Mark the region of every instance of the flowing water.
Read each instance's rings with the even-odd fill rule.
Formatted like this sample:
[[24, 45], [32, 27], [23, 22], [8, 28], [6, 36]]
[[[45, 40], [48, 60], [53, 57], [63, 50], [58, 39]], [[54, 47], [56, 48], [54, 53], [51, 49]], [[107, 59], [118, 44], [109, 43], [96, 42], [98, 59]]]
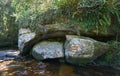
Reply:
[[25, 58], [21, 59], [13, 60], [1, 61], [0, 64], [0, 76], [120, 76], [120, 70], [115, 69], [110, 67], [90, 66], [74, 66], [69, 64], [61, 63], [57, 60], [51, 60], [41, 61], [37, 61], [31, 58]]

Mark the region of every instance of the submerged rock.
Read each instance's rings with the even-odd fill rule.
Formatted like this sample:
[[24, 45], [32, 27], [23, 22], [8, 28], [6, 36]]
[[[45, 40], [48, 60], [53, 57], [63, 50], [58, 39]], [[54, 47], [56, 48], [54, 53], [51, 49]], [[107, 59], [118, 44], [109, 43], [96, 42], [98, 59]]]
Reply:
[[109, 50], [109, 48], [108, 44], [94, 40], [90, 38], [79, 36], [81, 37], [72, 35], [67, 35], [66, 38], [66, 42], [64, 46], [65, 50], [65, 53], [66, 61], [70, 63], [79, 65], [82, 64], [86, 64], [91, 62], [98, 57], [102, 55]]
[[35, 35], [35, 32], [32, 32], [29, 28], [23, 28], [19, 29], [18, 42], [18, 47], [21, 52], [23, 51], [24, 44], [28, 42], [35, 37], [36, 33]]
[[60, 58], [64, 57], [63, 50], [63, 44], [59, 42], [49, 42], [43, 41], [45, 42], [41, 42], [37, 44], [33, 47], [32, 53], [33, 57], [37, 59], [38, 60], [51, 59], [56, 58]]

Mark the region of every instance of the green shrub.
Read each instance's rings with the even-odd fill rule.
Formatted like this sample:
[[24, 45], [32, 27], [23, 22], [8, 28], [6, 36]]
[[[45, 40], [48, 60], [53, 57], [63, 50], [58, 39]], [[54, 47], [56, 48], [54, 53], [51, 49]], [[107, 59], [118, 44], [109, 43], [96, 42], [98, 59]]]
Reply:
[[[31, 0], [13, 0], [12, 5], [16, 10], [15, 14], [13, 15], [15, 16], [17, 21], [20, 26], [25, 27], [36, 28], [37, 30], [38, 26], [40, 29], [40, 25], [43, 24], [49, 24], [53, 22], [57, 22], [55, 21], [60, 19], [58, 18], [62, 18], [69, 19], [67, 20], [68, 22], [66, 23], [71, 23], [69, 24], [74, 25], [76, 22], [78, 26], [83, 26], [87, 28], [90, 27], [96, 27], [96, 29], [100, 28], [105, 29], [105, 33], [107, 31], [106, 28], [111, 25], [119, 25], [120, 23], [120, 1], [118, 0], [33, 0], [35, 1]], [[112, 21], [113, 19], [116, 19], [116, 24], [113, 24]], [[114, 15], [114, 18], [113, 17]]]

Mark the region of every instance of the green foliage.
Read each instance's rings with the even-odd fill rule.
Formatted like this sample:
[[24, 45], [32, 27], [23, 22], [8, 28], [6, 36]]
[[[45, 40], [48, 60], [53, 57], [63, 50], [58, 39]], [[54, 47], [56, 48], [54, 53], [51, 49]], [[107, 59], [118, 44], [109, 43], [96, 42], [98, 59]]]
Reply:
[[13, 10], [14, 12], [13, 8], [10, 7], [10, 2], [6, 2], [6, 4], [4, 1], [0, 0], [0, 35], [2, 36], [4, 34], [3, 31], [6, 32], [8, 31], [9, 23], [10, 18], [11, 20], [11, 16], [9, 15], [12, 15]]
[[108, 52], [104, 55], [95, 60], [95, 63], [101, 65], [118, 65], [120, 62], [120, 42], [116, 41], [113, 41], [109, 42], [111, 49], [108, 51], [110, 52]]
[[[17, 33], [17, 28], [15, 24], [15, 19], [16, 18], [12, 17], [13, 11], [14, 13], [14, 8], [11, 7], [11, 0], [0, 0], [0, 46], [4, 46], [9, 45], [16, 43], [17, 43], [17, 35], [18, 31]], [[13, 39], [14, 38], [16, 39]]]
[[[35, 30], [37, 30], [37, 27], [39, 31], [40, 27], [40, 24], [45, 23], [49, 20], [51, 21], [56, 15], [53, 16], [54, 13], [55, 15], [56, 11], [54, 11], [55, 7], [53, 7], [52, 2], [54, 1], [50, 0], [28, 0], [30, 1], [26, 0], [13, 0], [12, 2], [12, 6], [16, 9], [16, 13], [15, 11], [14, 16], [16, 17], [16, 21], [17, 21], [20, 27], [29, 27]], [[51, 9], [52, 8], [54, 9]]]
[[[120, 8], [117, 7], [120, 6], [119, 4], [115, 4], [119, 2], [120, 1], [106, 0], [72, 0], [78, 2], [76, 3], [75, 3], [74, 7], [72, 4], [72, 8], [69, 4], [71, 4], [66, 0], [60, 0], [62, 2], [57, 1], [59, 2], [57, 3], [60, 3], [60, 5], [64, 5], [59, 7], [63, 7], [62, 8], [64, 7], [64, 14], [66, 14], [66, 16], [70, 16], [68, 18], [73, 20], [77, 20], [75, 21], [80, 22], [81, 25], [88, 27], [93, 26], [98, 26], [96, 27], [103, 26], [101, 27], [106, 28], [108, 26], [112, 25], [112, 15], [116, 16], [117, 18], [118, 23], [120, 23]], [[69, 3], [67, 4], [65, 3]]]
[[[43, 24], [49, 24], [55, 22], [61, 18], [63, 18], [67, 19], [69, 24], [74, 25], [74, 23], [81, 26], [87, 27], [91, 27], [95, 26], [97, 30], [99, 27], [106, 30], [107, 27], [111, 25], [119, 25], [120, 23], [120, 4], [119, 0], [13, 0], [12, 5], [16, 10], [16, 12], [14, 14], [15, 18], [16, 16], [16, 21], [19, 23], [20, 27], [28, 27], [36, 29], [40, 28], [40, 25]], [[113, 20], [114, 20], [113, 16], [114, 16], [117, 22], [117, 24], [113, 24], [112, 21]]]

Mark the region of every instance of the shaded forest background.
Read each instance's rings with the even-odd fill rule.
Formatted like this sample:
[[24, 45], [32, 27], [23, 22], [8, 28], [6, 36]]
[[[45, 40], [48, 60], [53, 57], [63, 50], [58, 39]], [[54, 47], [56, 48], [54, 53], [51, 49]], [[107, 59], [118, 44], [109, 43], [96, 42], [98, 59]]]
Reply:
[[[113, 37], [118, 40], [120, 24], [120, 1], [118, 0], [77, 0], [4, 0], [0, 0], [0, 46], [10, 46], [14, 44], [17, 44], [18, 36], [18, 28], [24, 27], [25, 28], [29, 28], [35, 31], [36, 32], [41, 32], [42, 30], [40, 26], [41, 25], [45, 25], [57, 23], [65, 23], [63, 24], [70, 26], [68, 27], [73, 27], [75, 26], [84, 28], [85, 29], [81, 31], [84, 32], [92, 32], [94, 36], [95, 35], [109, 35], [109, 33], [116, 36]], [[94, 31], [90, 31], [93, 30], [94, 28]], [[111, 30], [112, 27], [112, 32]]]

